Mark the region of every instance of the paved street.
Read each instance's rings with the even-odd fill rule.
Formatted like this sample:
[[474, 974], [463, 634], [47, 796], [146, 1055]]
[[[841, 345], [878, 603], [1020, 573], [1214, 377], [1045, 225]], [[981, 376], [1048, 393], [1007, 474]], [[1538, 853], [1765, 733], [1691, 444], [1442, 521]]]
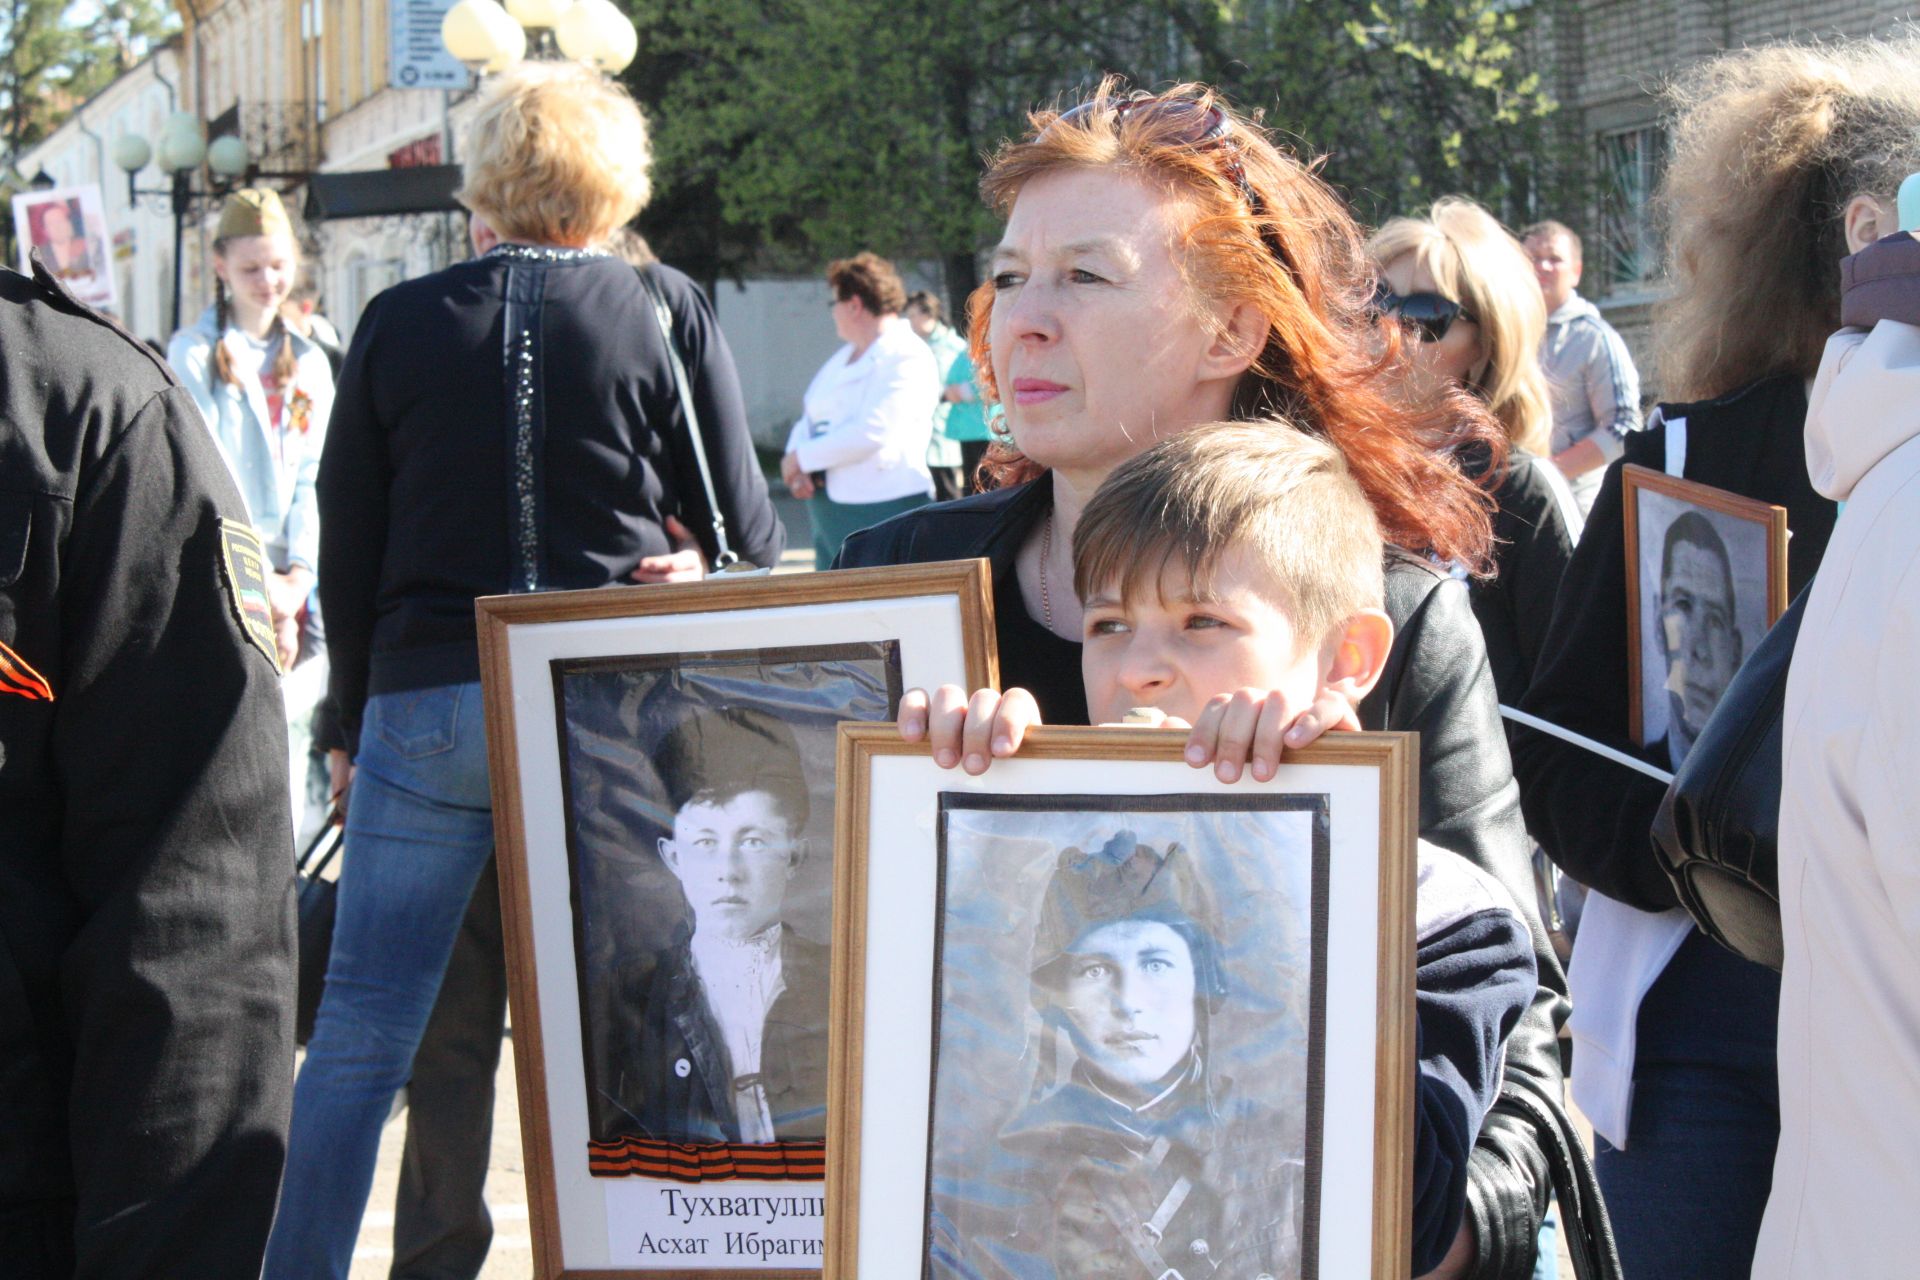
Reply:
[[[533, 1267], [513, 1052], [511, 1041], [504, 1047], [497, 1082], [497, 1098], [486, 1192], [496, 1229], [491, 1252], [480, 1280], [531, 1280]], [[391, 1264], [394, 1196], [398, 1181], [405, 1129], [404, 1114], [390, 1122], [383, 1133], [373, 1189], [354, 1255], [349, 1280], [384, 1280]]]

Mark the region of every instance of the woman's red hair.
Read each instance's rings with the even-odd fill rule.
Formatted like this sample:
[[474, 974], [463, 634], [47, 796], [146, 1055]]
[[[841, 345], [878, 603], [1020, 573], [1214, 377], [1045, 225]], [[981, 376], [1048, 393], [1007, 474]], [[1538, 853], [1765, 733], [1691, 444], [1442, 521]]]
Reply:
[[[1340, 448], [1378, 515], [1385, 536], [1395, 544], [1482, 569], [1491, 561], [1491, 500], [1451, 459], [1459, 447], [1478, 441], [1493, 454], [1495, 476], [1505, 460], [1506, 438], [1481, 404], [1458, 390], [1441, 393], [1430, 404], [1410, 406], [1391, 397], [1386, 370], [1404, 357], [1397, 325], [1376, 326], [1371, 309], [1376, 276], [1361, 235], [1342, 199], [1308, 166], [1286, 152], [1204, 86], [1183, 84], [1156, 98], [1192, 100], [1195, 111], [1116, 110], [1128, 97], [1110, 76], [1069, 120], [1051, 109], [1031, 113], [1029, 136], [1000, 146], [981, 181], [982, 197], [1004, 218], [1027, 181], [1063, 168], [1112, 168], [1149, 180], [1191, 209], [1182, 269], [1195, 295], [1224, 310], [1250, 304], [1269, 320], [1268, 342], [1236, 391], [1231, 412], [1239, 421], [1278, 416], [1325, 436]], [[996, 399], [989, 338], [992, 286], [989, 281], [970, 298], [970, 338], [977, 378], [987, 399]], [[1003, 441], [992, 448], [982, 469], [994, 484], [1014, 483], [1040, 475], [1041, 468]], [[1197, 114], [1216, 107], [1231, 125], [1227, 138], [1195, 146], [1190, 137]], [[1254, 211], [1233, 172], [1234, 162], [1262, 207]]]

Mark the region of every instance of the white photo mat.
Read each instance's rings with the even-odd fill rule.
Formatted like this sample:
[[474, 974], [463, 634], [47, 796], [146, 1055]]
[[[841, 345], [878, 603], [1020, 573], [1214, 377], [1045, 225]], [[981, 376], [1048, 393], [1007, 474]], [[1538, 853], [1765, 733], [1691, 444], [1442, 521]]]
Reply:
[[[1225, 784], [1177, 759], [1185, 734], [1175, 733], [1164, 761], [1015, 759], [996, 761], [980, 779], [937, 767], [922, 754], [873, 757], [864, 818], [871, 833], [888, 833], [885, 854], [875, 848], [865, 862], [865, 954], [840, 956], [847, 929], [836, 927], [836, 1000], [855, 982], [863, 992], [857, 1123], [858, 1239], [842, 1270], [832, 1266], [838, 1208], [830, 1204], [828, 1280], [884, 1280], [920, 1274], [926, 1245], [933, 1038], [935, 988], [934, 911], [938, 894], [936, 848], [940, 793], [1136, 797], [1166, 795], [1241, 796], [1256, 794], [1325, 796], [1330, 820], [1322, 1114], [1317, 1275], [1327, 1280], [1374, 1275], [1376, 1245], [1376, 1078], [1380, 1029], [1400, 1017], [1408, 1027], [1408, 1073], [1411, 1080], [1411, 894], [1407, 895], [1405, 1009], [1383, 1008], [1381, 898], [1383, 817], [1383, 781], [1379, 768], [1332, 764], [1286, 764], [1272, 781]], [[1414, 848], [1410, 829], [1398, 856], [1409, 885]], [[829, 1143], [829, 1186], [835, 1186], [837, 1156]], [[848, 1133], [844, 1114], [832, 1123], [835, 1135]], [[847, 737], [857, 729], [842, 726], [844, 771]], [[842, 806], [852, 791], [842, 773]]]

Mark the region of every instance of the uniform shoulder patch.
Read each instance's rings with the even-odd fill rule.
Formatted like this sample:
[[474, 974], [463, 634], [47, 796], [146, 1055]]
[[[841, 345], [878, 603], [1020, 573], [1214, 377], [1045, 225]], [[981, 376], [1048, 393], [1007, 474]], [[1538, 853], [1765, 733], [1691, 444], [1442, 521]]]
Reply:
[[222, 518], [220, 522], [222, 574], [233, 614], [245, 638], [264, 654], [277, 672], [280, 668], [266, 577], [267, 563], [264, 547], [257, 533], [246, 524]]
[[54, 701], [54, 694], [48, 681], [4, 642], [0, 642], [0, 696], [9, 695], [24, 697], [30, 701]]

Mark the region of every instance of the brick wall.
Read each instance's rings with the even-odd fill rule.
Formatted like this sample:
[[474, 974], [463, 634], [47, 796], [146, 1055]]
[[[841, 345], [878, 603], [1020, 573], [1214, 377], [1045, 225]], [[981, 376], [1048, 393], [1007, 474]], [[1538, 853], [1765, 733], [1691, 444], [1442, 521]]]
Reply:
[[[1913, 4], [1891, 0], [1561, 0], [1546, 10], [1552, 52], [1559, 64], [1551, 76], [1572, 132], [1582, 137], [1598, 174], [1601, 136], [1659, 121], [1658, 90], [1673, 73], [1721, 50], [1790, 39], [1857, 37], [1886, 32], [1917, 15]], [[1609, 289], [1597, 276], [1590, 251], [1589, 273], [1582, 290], [1601, 304], [1634, 353], [1649, 402], [1659, 391], [1650, 345], [1651, 308], [1657, 305], [1658, 286]], [[1592, 239], [1600, 221], [1598, 201], [1588, 209], [1555, 214]]]

